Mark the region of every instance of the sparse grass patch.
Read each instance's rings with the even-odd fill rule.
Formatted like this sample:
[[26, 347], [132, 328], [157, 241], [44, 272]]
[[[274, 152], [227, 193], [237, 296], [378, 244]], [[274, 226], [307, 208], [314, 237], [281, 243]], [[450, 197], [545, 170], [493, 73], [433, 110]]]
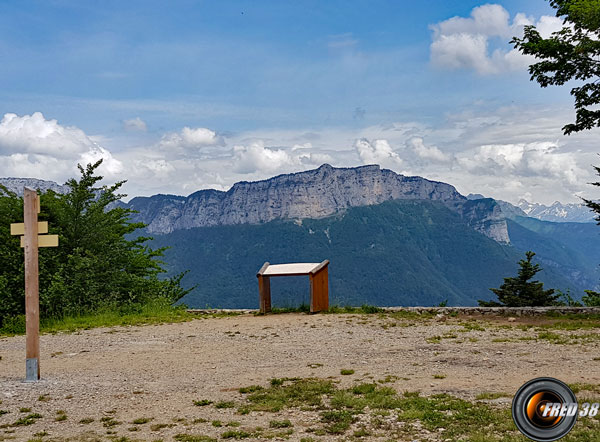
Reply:
[[361, 429], [356, 430], [353, 434], [354, 437], [358, 438], [367, 437], [372, 435], [373, 434], [364, 427], [359, 428]]
[[351, 375], [355, 373], [356, 372], [352, 369], [342, 369], [340, 372], [341, 375]]
[[290, 420], [286, 418], [286, 420], [279, 421], [275, 420], [270, 421], [269, 426], [271, 428], [288, 428], [293, 426]]
[[213, 402], [207, 399], [201, 399], [203, 400], [199, 400], [193, 401], [193, 404], [197, 406], [206, 406], [212, 404]]
[[132, 421], [132, 424], [141, 425], [141, 424], [145, 424], [153, 420], [153, 418], [143, 417], [139, 417], [141, 418], [137, 418]]
[[154, 424], [150, 426], [151, 431], [155, 431], [155, 432], [165, 428], [171, 428], [175, 426], [175, 424], [160, 423], [158, 424]]
[[[127, 326], [181, 322], [193, 320], [195, 316], [187, 312], [184, 306], [172, 306], [163, 302], [157, 301], [143, 306], [139, 310], [125, 313], [116, 309], [100, 311], [92, 314], [77, 316], [69, 316], [58, 319], [42, 319], [40, 325], [40, 332], [45, 333], [70, 332], [98, 327]], [[11, 336], [19, 334], [24, 334], [25, 330], [23, 321], [23, 327], [4, 326], [0, 331], [0, 336]]]
[[598, 384], [580, 383], [574, 383], [572, 384], [568, 384], [569, 388], [576, 394], [582, 391], [587, 391], [591, 392], [600, 393], [600, 385]]
[[568, 338], [564, 337], [559, 334], [547, 331], [542, 331], [544, 332], [539, 332], [537, 338], [539, 340], [545, 340], [551, 343], [556, 344], [566, 344], [570, 341], [569, 340]]
[[329, 307], [329, 309], [324, 313], [336, 314], [334, 313], [361, 314], [369, 314], [384, 313], [385, 310], [379, 307], [366, 304], [364, 304], [359, 307], [345, 306], [340, 306], [334, 305]]
[[325, 411], [321, 413], [321, 421], [328, 424], [325, 427], [325, 431], [330, 434], [342, 434], [349, 428], [351, 424], [355, 419], [354, 413], [350, 411], [346, 410], [332, 410], [330, 411]]
[[295, 313], [309, 313], [310, 311], [310, 306], [309, 304], [305, 304], [303, 303], [296, 307], [276, 307], [272, 308], [271, 312], [272, 314]]
[[30, 408], [23, 407], [19, 409], [19, 412], [23, 413], [27, 413], [31, 412], [31, 408]]
[[56, 413], [55, 421], [57, 421], [58, 422], [67, 420], [67, 415], [65, 411], [63, 410], [57, 410]]
[[34, 424], [38, 419], [42, 418], [42, 415], [38, 413], [33, 413], [21, 418], [20, 418], [12, 424], [10, 425], [14, 427], [23, 426], [28, 426]]
[[219, 420], [213, 420], [211, 423], [212, 426], [215, 427], [222, 427], [223, 425], [223, 423]]
[[377, 381], [381, 384], [389, 383], [393, 383], [400, 379], [398, 376], [392, 375], [386, 375], [386, 376], [384, 379]]
[[476, 331], [485, 331], [485, 328], [475, 321], [469, 321], [461, 324], [463, 328], [462, 330], [458, 330], [461, 332]]
[[[421, 397], [418, 392], [408, 392], [398, 395], [394, 389], [373, 383], [362, 383], [346, 389], [337, 389], [330, 380], [310, 379], [300, 379], [286, 382], [250, 394], [247, 398], [249, 410], [276, 412], [289, 407], [318, 410], [322, 426], [307, 430], [316, 435], [341, 435], [346, 433], [358, 419], [359, 415], [369, 411], [370, 417], [366, 425], [362, 418], [359, 428], [355, 429], [355, 437], [368, 437], [378, 431], [388, 431], [398, 440], [411, 436], [414, 428], [411, 423], [418, 423], [428, 431], [435, 432], [444, 440], [503, 441], [522, 440], [512, 421], [509, 407], [497, 408], [482, 402], [473, 403], [445, 394]], [[390, 424], [389, 416], [393, 409], [398, 416], [398, 420], [406, 423], [401, 429]], [[505, 395], [500, 393], [482, 393], [477, 400], [489, 399]], [[261, 437], [268, 437], [267, 433], [261, 433]], [[272, 428], [279, 424], [271, 424]], [[229, 438], [236, 438], [233, 434]]]
[[252, 386], [244, 387], [240, 388], [239, 391], [242, 394], [246, 394], [262, 390], [265, 388], [259, 385], [250, 385]]
[[242, 439], [252, 437], [252, 434], [245, 431], [237, 430], [230, 430], [221, 434], [221, 438], [226, 439], [237, 439], [235, 440]]
[[84, 418], [79, 421], [80, 424], [89, 424], [95, 421], [94, 420], [93, 418]]
[[271, 387], [249, 394], [247, 397], [249, 404], [244, 408], [248, 411], [265, 411], [276, 412], [287, 407], [307, 407], [312, 409], [322, 407], [322, 396], [326, 394], [330, 394], [334, 392], [334, 388], [332, 381], [312, 378], [285, 381], [279, 380], [276, 382], [271, 381]]
[[43, 394], [38, 397], [38, 401], [42, 402], [46, 402], [50, 401], [51, 398], [50, 397], [48, 394]]
[[175, 440], [179, 442], [215, 442], [218, 440], [209, 436], [203, 435], [182, 434], [178, 434], [174, 436], [174, 440]]
[[222, 401], [214, 404], [214, 407], [218, 409], [225, 409], [234, 408], [235, 406], [234, 402], [232, 401]]
[[100, 419], [104, 427], [108, 428], [112, 428], [121, 424], [123, 423], [116, 420], [111, 416], [105, 416]]
[[433, 374], [433, 378], [436, 379], [444, 379], [448, 376], [444, 374]]
[[509, 397], [513, 396], [507, 393], [499, 392], [484, 392], [479, 394], [478, 394], [475, 399], [478, 400], [492, 400], [505, 397]]
[[431, 344], [436, 344], [441, 343], [442, 337], [442, 336], [437, 335], [439, 336], [434, 336], [427, 338], [426, 337], [426, 342], [430, 343]]

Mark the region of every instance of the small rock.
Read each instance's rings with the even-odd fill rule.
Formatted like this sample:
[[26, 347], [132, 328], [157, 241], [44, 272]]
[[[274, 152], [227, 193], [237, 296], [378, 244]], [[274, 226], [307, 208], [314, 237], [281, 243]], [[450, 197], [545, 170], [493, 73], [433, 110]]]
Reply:
[[508, 320], [508, 322], [515, 322], [516, 320], [516, 318], [514, 317], [509, 317]]
[[443, 314], [440, 313], [436, 315], [435, 318], [436, 321], [442, 322], [446, 321], [446, 316]]

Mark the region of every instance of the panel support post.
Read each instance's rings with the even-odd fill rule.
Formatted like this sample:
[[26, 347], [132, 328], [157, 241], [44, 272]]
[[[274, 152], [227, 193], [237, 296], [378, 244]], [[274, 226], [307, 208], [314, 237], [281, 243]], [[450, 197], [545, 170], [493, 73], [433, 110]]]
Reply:
[[38, 243], [38, 215], [40, 206], [39, 199], [36, 191], [25, 187], [24, 192], [24, 243], [25, 265], [25, 298], [26, 320], [26, 381], [33, 382], [40, 380], [40, 370], [39, 357], [40, 353], [39, 336], [39, 280]]
[[310, 312], [314, 313], [328, 310], [329, 306], [328, 285], [328, 268], [329, 260], [324, 260], [321, 265], [310, 274]]
[[271, 298], [270, 281], [270, 277], [261, 275], [258, 275], [259, 297], [260, 313], [266, 313], [271, 312]]

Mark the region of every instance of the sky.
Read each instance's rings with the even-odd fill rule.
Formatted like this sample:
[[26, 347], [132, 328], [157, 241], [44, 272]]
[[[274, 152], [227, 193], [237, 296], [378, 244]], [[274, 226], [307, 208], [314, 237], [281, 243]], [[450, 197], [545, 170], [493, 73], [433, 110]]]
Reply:
[[533, 60], [518, 53], [509, 43], [513, 36], [522, 36], [523, 25], [532, 24], [545, 36], [563, 25], [546, 0], [484, 2], [435, 0], [424, 2], [392, 0], [162, 1], [2, 0], [0, 10], [0, 177], [36, 177], [62, 183], [78, 174], [77, 167], [104, 158], [100, 171], [106, 184], [127, 180], [122, 190], [131, 197], [164, 193], [187, 195], [205, 187], [226, 190], [235, 182], [260, 180], [279, 174], [313, 169], [326, 162], [338, 168], [377, 164], [405, 175], [417, 175], [454, 185], [461, 194], [475, 193], [516, 203], [521, 198], [540, 203], [579, 202], [579, 196], [596, 199], [592, 164], [599, 164], [600, 129], [564, 136], [560, 128], [574, 120], [573, 100], [567, 86], [543, 88], [528, 78], [527, 67]]

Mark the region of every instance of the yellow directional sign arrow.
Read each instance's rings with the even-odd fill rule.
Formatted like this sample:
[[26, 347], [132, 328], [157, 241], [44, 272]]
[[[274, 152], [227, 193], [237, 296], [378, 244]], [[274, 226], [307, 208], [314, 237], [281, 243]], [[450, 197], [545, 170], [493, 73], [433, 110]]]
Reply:
[[[39, 235], [38, 238], [38, 247], [57, 247], [59, 242], [58, 235]], [[21, 236], [20, 244], [22, 248], [25, 247], [25, 243], [24, 238], [25, 237]]]
[[[11, 223], [10, 225], [10, 229], [11, 235], [23, 235], [25, 234], [24, 229], [24, 223]], [[40, 234], [44, 234], [48, 233], [48, 222], [46, 221], [38, 221], [38, 233]]]

